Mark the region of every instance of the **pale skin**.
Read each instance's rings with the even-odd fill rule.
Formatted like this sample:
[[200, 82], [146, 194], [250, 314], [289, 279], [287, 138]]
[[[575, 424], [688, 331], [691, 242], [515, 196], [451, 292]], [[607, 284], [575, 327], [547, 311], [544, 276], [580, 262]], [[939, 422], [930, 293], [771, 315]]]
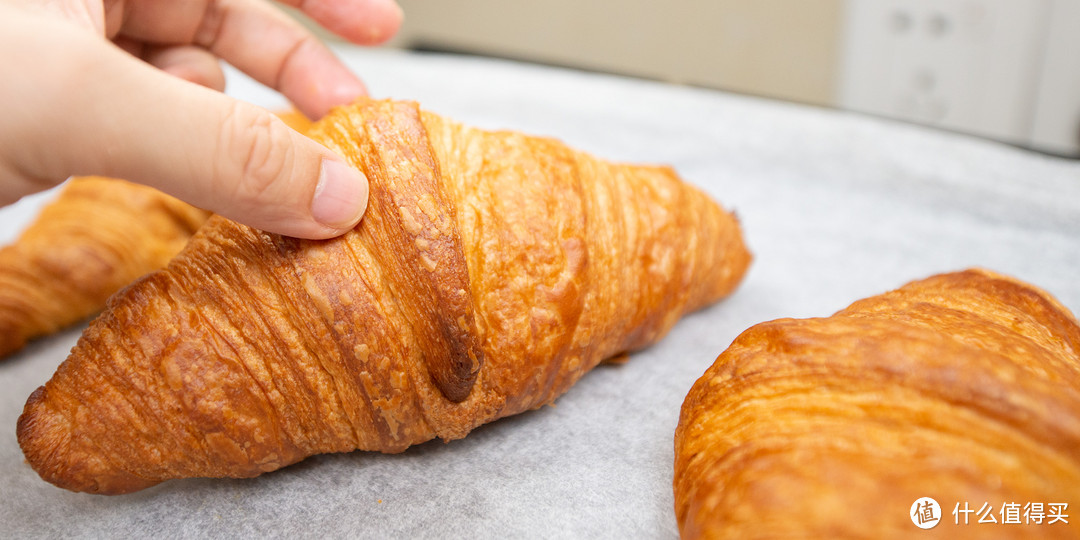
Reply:
[[[329, 238], [349, 231], [360, 219], [367, 205], [368, 181], [328, 149], [289, 129], [269, 112], [226, 96], [219, 58], [279, 91], [309, 117], [315, 118], [366, 93], [365, 86], [310, 33], [266, 0], [0, 0], [0, 64], [3, 68], [0, 101], [0, 206], [56, 185], [73, 175], [98, 175], [116, 177], [152, 186], [195, 205], [266, 231], [312, 239]], [[373, 45], [392, 37], [403, 16], [393, 0], [284, 0], [328, 29], [355, 43]]]

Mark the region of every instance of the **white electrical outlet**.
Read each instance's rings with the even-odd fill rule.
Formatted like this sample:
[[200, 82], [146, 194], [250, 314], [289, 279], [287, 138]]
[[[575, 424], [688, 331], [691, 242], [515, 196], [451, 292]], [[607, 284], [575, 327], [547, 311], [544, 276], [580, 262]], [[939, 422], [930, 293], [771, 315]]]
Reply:
[[1020, 144], [1029, 142], [1050, 0], [848, 0], [839, 106], [844, 108], [972, 133]]

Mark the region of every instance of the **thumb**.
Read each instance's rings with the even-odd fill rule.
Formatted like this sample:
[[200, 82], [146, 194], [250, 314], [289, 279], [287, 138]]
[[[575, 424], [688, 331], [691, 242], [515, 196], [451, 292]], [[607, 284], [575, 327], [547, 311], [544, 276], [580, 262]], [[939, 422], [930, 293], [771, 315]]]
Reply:
[[[342, 234], [357, 224], [367, 207], [368, 183], [364, 175], [331, 151], [288, 127], [282, 120], [261, 108], [233, 100], [223, 95], [194, 88], [206, 96], [207, 104], [193, 108], [197, 117], [186, 122], [171, 115], [186, 112], [177, 108], [164, 113], [164, 124], [177, 129], [155, 144], [164, 149], [176, 136], [175, 149], [152, 163], [140, 158], [133, 160], [136, 168], [125, 175], [119, 172], [114, 176], [135, 178], [145, 166], [147, 173], [140, 181], [196, 205], [248, 225], [271, 232], [306, 238], [325, 238]], [[192, 169], [179, 177], [162, 170], [166, 166], [174, 172], [184, 170], [187, 165]]]
[[69, 176], [96, 174], [121, 178], [155, 187], [194, 205], [257, 228], [286, 235], [313, 239], [333, 237], [354, 227], [366, 209], [368, 193], [366, 177], [328, 149], [287, 127], [283, 122], [265, 110], [171, 76], [134, 59], [105, 41], [69, 35], [64, 41], [85, 41], [77, 44], [60, 44], [64, 50], [30, 69], [40, 81], [23, 82], [30, 105], [15, 113], [23, 118], [3, 130], [15, 129], [20, 151], [4, 159], [15, 162], [7, 167], [29, 178], [23, 184], [54, 184]]

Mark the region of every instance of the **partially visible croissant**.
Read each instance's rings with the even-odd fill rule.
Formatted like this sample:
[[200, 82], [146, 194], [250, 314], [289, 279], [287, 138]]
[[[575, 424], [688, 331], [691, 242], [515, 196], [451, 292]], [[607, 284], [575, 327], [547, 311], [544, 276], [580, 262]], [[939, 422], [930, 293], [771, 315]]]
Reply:
[[333, 112], [307, 133], [360, 167], [371, 182], [370, 206], [359, 227], [342, 237], [318, 243], [261, 233], [214, 216], [165, 270], [148, 275], [112, 299], [108, 310], [91, 325], [55, 376], [31, 396], [18, 423], [18, 438], [29, 464], [46, 480], [68, 489], [101, 493], [128, 493], [174, 477], [251, 477], [320, 453], [359, 449], [395, 452], [432, 438], [457, 439], [482, 423], [548, 404], [602, 360], [656, 342], [682, 315], [728, 295], [740, 281], [750, 261], [735, 218], [665, 168], [614, 165], [572, 150], [554, 140], [472, 129], [420, 111], [414, 103], [364, 100]]
[[0, 359], [22, 348], [27, 340], [54, 332], [100, 311], [110, 295], [145, 273], [162, 267], [180, 251], [208, 214], [150, 188], [118, 180], [99, 177], [83, 177], [70, 180], [61, 190], [55, 201], [45, 206], [38, 217], [13, 244], [0, 249]]
[[[0, 360], [23, 347], [28, 340], [49, 334], [101, 311], [107, 298], [142, 275], [161, 268], [186, 245], [191, 236], [210, 215], [146, 186], [103, 177], [78, 177], [69, 181], [13, 244], [0, 249]], [[303, 133], [312, 122], [296, 110], [275, 113], [290, 127]]]
[[[694, 386], [685, 400], [675, 440], [675, 510], [683, 538], [987, 538], [1077, 538], [1075, 508], [1080, 499], [1080, 327], [1070, 312], [1044, 291], [984, 269], [936, 276], [857, 303], [829, 318], [801, 320], [783, 319], [757, 325], [741, 334]], [[933, 498], [939, 506], [912, 504], [922, 497]], [[1051, 517], [1063, 513], [1068, 524]], [[922, 532], [915, 523], [935, 527]]]

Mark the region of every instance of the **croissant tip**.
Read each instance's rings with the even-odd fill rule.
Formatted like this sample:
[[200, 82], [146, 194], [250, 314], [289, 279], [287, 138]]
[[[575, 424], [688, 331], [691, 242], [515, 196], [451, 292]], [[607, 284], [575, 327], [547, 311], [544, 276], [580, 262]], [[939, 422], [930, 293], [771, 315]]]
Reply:
[[44, 480], [64, 489], [80, 492], [104, 494], [119, 494], [128, 493], [149, 487], [157, 483], [140, 478], [116, 468], [99, 457], [100, 453], [93, 449], [84, 448], [73, 434], [72, 424], [68, 418], [48, 407], [46, 387], [42, 386], [34, 391], [28, 399], [23, 413], [17, 421], [16, 436], [28, 464]]

